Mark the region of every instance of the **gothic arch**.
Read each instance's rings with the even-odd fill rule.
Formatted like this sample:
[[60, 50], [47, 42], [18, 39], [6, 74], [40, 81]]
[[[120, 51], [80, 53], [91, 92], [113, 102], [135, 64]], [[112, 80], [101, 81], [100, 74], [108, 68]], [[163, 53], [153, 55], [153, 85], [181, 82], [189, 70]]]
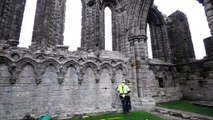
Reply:
[[79, 63], [73, 60], [69, 60], [71, 61], [67, 61], [63, 66], [63, 70], [66, 71], [67, 71], [68, 67], [72, 66], [73, 67], [77, 70], [77, 68], [78, 70], [80, 66]]
[[121, 64], [116, 65], [114, 68], [114, 70], [115, 72], [120, 69], [121, 70], [122, 70], [124, 76], [128, 75], [127, 74], [127, 68], [124, 66], [126, 65], [124, 65], [120, 63]]
[[128, 10], [128, 17], [129, 15], [127, 23], [129, 23], [129, 33], [128, 37], [130, 38], [140, 35], [146, 35], [145, 28], [146, 30], [146, 21], [145, 21], [147, 18], [148, 12], [152, 5], [154, 0], [133, 0], [130, 2], [130, 6]]
[[60, 62], [55, 59], [49, 58], [51, 59], [48, 59], [43, 62], [42, 63], [42, 69], [41, 67], [42, 71], [42, 75], [43, 74], [47, 67], [51, 65], [55, 67], [56, 68], [58, 83], [61, 84], [64, 80], [65, 70], [64, 72], [63, 67], [60, 63]]
[[0, 56], [0, 64], [5, 64], [9, 69], [11, 66], [13, 61], [9, 58], [4, 56]]
[[[19, 60], [10, 67], [11, 78], [10, 80], [11, 84], [15, 84], [19, 75], [25, 66], [30, 65], [34, 70], [35, 75], [39, 75], [37, 74], [38, 68], [37, 70], [38, 66], [38, 65], [36, 61], [30, 58], [25, 58], [27, 57], [23, 58]], [[36, 79], [36, 83], [38, 83], [37, 81], [37, 77]]]
[[113, 66], [110, 64], [106, 62], [106, 63], [101, 64], [100, 66], [101, 72], [98, 74], [100, 75], [102, 71], [103, 73], [103, 69], [107, 69], [109, 72], [110, 78], [112, 83], [116, 82], [115, 81], [115, 79], [116, 71], [113, 70]]
[[123, 71], [123, 65], [121, 64], [119, 64], [115, 66], [114, 69], [116, 72], [119, 68], [120, 69]]
[[[111, 32], [112, 37], [110, 42], [112, 42], [112, 46], [111, 46], [113, 51], [121, 51], [121, 49], [119, 49], [121, 45], [119, 44], [122, 44], [120, 40], [118, 39], [119, 37], [118, 35], [121, 30], [119, 32], [118, 29], [122, 29], [122, 26], [118, 24], [120, 24], [119, 18], [121, 17], [117, 14], [119, 13], [117, 8], [121, 7], [121, 2], [120, 2], [116, 0], [103, 0], [102, 4], [101, 5], [101, 10], [103, 18], [107, 17], [105, 13], [105, 10], [107, 6], [110, 10], [111, 12], [111, 19], [112, 17], [111, 21], [112, 27], [110, 28], [112, 33]], [[104, 33], [105, 39], [104, 37], [105, 42], [103, 43], [106, 43], [106, 37], [105, 33], [106, 33], [105, 29], [106, 25], [105, 23], [106, 23], [105, 19], [102, 20], [104, 20], [104, 24], [103, 28], [105, 32]], [[124, 22], [123, 20], [122, 22]]]
[[147, 22], [149, 25], [150, 29], [152, 50], [153, 58], [157, 58], [164, 61], [170, 61], [171, 59], [171, 52], [169, 40], [166, 25], [166, 21], [165, 23], [164, 17], [161, 13], [157, 8], [157, 7], [153, 5], [149, 11], [148, 15]]
[[103, 12], [105, 8], [108, 7], [112, 10], [114, 10], [118, 3], [117, 1], [113, 0], [104, 0], [101, 5], [101, 8]]
[[36, 68], [37, 70], [38, 64], [35, 60], [34, 60], [30, 58], [23, 58], [19, 60], [16, 62], [16, 64], [17, 68], [21, 70], [27, 65], [31, 65], [35, 71]]
[[154, 23], [156, 25], [165, 25], [164, 17], [163, 16], [159, 10], [156, 8], [158, 7], [153, 5], [150, 9], [148, 15], [148, 17], [147, 22], [150, 23]]
[[104, 68], [108, 70], [111, 75], [112, 73], [112, 69], [113, 69], [112, 65], [111, 65], [108, 63], [104, 63], [100, 65], [100, 69], [103, 70]]
[[59, 62], [60, 61], [58, 61], [55, 59], [49, 58], [51, 59], [48, 59], [43, 62], [42, 63], [43, 68], [45, 68], [49, 66], [49, 65], [53, 65], [57, 70], [59, 70], [61, 66]]
[[98, 68], [98, 67], [95, 63], [91, 62], [87, 62], [82, 66], [82, 70], [85, 71], [89, 66], [93, 71], [95, 74], [96, 72]]

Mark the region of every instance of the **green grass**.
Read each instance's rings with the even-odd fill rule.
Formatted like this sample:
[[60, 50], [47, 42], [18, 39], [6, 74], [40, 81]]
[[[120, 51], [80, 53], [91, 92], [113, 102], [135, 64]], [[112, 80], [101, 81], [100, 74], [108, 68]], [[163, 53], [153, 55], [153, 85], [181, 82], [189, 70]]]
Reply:
[[109, 114], [100, 116], [88, 117], [89, 118], [70, 119], [68, 120], [147, 120], [145, 119], [150, 120], [163, 120], [163, 119], [155, 115], [145, 112], [131, 112], [127, 114]]
[[159, 104], [160, 107], [162, 107], [170, 109], [182, 110], [183, 111], [191, 112], [204, 115], [211, 116], [213, 117], [213, 109], [212, 107], [208, 107], [196, 105], [193, 104], [185, 101], [173, 101], [175, 102], [171, 102]]

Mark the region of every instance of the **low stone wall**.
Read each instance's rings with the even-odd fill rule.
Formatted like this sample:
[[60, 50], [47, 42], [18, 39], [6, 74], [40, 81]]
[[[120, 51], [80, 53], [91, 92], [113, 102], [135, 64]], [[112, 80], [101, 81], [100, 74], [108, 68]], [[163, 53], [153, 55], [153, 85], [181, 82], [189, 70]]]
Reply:
[[158, 89], [158, 90], [155, 95], [152, 96], [152, 98], [157, 102], [155, 103], [160, 103], [172, 101], [177, 101], [182, 99], [183, 97], [182, 93], [179, 87], [170, 87], [166, 88], [162, 88]]

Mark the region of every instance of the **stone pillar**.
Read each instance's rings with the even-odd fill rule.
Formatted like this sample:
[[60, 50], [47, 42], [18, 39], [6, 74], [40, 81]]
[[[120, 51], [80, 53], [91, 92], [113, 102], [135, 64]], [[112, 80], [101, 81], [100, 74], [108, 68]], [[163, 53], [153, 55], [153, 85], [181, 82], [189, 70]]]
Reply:
[[191, 34], [189, 26], [187, 17], [186, 16], [183, 12], [179, 11], [177, 11], [173, 13], [169, 16], [169, 19], [172, 21], [168, 24], [167, 25], [167, 29], [170, 42], [172, 54], [172, 62], [177, 64], [182, 63], [191, 62], [189, 61], [194, 61], [195, 59], [194, 49], [191, 37]]
[[86, 50], [93, 50], [93, 51], [105, 49], [104, 34], [104, 12], [102, 7], [99, 1], [97, 0], [82, 0], [82, 34], [81, 43], [81, 47]]
[[37, 2], [37, 6], [35, 18], [34, 27], [33, 32], [32, 43], [30, 47], [33, 50], [45, 50], [49, 49], [56, 48], [57, 45], [63, 45], [63, 34], [64, 30], [65, 12], [65, 6], [66, 0], [38, 0]]
[[4, 44], [4, 45], [0, 47], [1, 50], [1, 47], [17, 46], [19, 43], [19, 39], [21, 28], [21, 27], [23, 16], [26, 0], [1, 0], [0, 5], [0, 43]]
[[209, 38], [205, 38], [204, 41], [205, 48], [206, 52], [206, 56], [208, 57], [213, 56], [213, 46], [212, 48], [213, 42], [213, 38], [211, 37], [207, 37]]
[[[150, 77], [147, 75], [148, 71], [148, 67], [149, 69], [147, 62], [148, 57], [147, 42], [147, 37], [144, 35], [139, 35], [129, 39], [130, 44], [131, 48], [130, 51], [133, 51], [129, 54], [131, 54], [132, 70], [134, 74], [133, 78], [133, 86], [135, 86], [135, 89], [133, 90], [137, 90], [137, 96], [133, 98], [139, 98], [139, 103], [137, 104], [138, 100], [134, 101], [133, 99], [133, 104], [136, 109], [141, 110], [149, 111], [153, 109], [155, 105], [155, 101], [150, 96], [150, 91], [149, 93], [150, 85]], [[134, 95], [136, 94], [132, 94]], [[138, 105], [140, 106], [137, 106]]]
[[140, 73], [141, 76], [140, 81], [140, 88], [141, 88], [143, 92], [142, 94], [143, 98], [145, 97], [149, 97], [149, 86], [150, 76], [148, 76], [148, 69], [149, 67], [147, 62], [148, 60], [148, 53], [147, 40], [147, 36], [145, 35], [140, 35], [139, 37], [138, 35], [139, 43], [139, 51], [141, 60], [140, 63], [140, 68], [141, 66]]
[[132, 54], [131, 58], [132, 60], [132, 69], [134, 74], [132, 74], [136, 76], [132, 77], [136, 79], [135, 80], [136, 84], [135, 84], [137, 87], [137, 91], [138, 97], [142, 98], [143, 96], [143, 88], [144, 84], [143, 86], [142, 71], [142, 64], [144, 63], [143, 61], [148, 57], [147, 53], [148, 54], [146, 49], [147, 44], [144, 44], [147, 38], [145, 35], [141, 35], [143, 36], [138, 36], [130, 38], [129, 40], [131, 48], [132, 49], [129, 51], [133, 51]]
[[135, 99], [136, 98], [139, 96], [138, 91], [138, 83], [137, 79], [136, 66], [136, 57], [135, 48], [134, 39], [129, 39], [130, 48], [130, 52], [129, 55], [131, 56], [129, 56], [131, 59], [131, 67], [132, 73], [131, 71], [132, 75], [131, 74], [132, 78], [132, 84], [133, 88], [132, 89], [132, 93]]
[[213, 36], [213, 1], [211, 0], [204, 0], [203, 2], [203, 6], [204, 6], [207, 19], [209, 27], [211, 31], [211, 35]]

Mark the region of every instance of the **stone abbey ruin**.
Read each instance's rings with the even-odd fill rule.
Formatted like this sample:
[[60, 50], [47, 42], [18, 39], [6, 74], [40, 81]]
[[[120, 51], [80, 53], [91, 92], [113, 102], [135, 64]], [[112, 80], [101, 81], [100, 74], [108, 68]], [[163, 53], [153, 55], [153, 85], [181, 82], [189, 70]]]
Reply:
[[[60, 118], [67, 118], [77, 114], [111, 112], [121, 110], [121, 104], [117, 95], [116, 86], [123, 80], [127, 80], [131, 90], [131, 97], [133, 110], [150, 110], [154, 108], [156, 103], [183, 99], [188, 100], [192, 100], [213, 101], [213, 41], [211, 36], [204, 40], [207, 55], [202, 60], [196, 60], [187, 19], [184, 13], [177, 11], [167, 17], [163, 15], [153, 4], [153, 0], [81, 0], [82, 4], [82, 28], [81, 47], [76, 51], [69, 51], [67, 46], [63, 46], [63, 37], [65, 14], [66, 0], [37, 0], [37, 5], [33, 33], [30, 48], [24, 48], [18, 47], [21, 27], [26, 0], [1, 0], [0, 5], [0, 120], [13, 119], [20, 119], [27, 114], [38, 116], [42, 114], [49, 113]], [[112, 12], [112, 33], [113, 51], [105, 51], [104, 12], [105, 7], [109, 7]], [[210, 30], [213, 36], [213, 0], [195, 0], [195, 2], [203, 4]], [[147, 24], [149, 24], [150, 29], [153, 59], [148, 59], [147, 40]]]

